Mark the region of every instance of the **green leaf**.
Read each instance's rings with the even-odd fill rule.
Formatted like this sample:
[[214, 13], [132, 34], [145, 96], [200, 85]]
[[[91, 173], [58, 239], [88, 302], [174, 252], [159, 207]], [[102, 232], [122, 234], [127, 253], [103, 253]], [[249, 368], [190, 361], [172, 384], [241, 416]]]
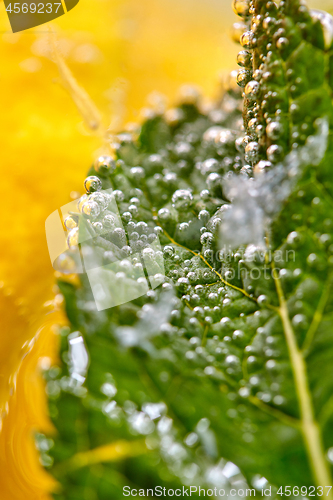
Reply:
[[[141, 490], [161, 485], [173, 489], [194, 485], [209, 488], [256, 488], [259, 496], [271, 484], [273, 498], [280, 486], [324, 487], [331, 485], [333, 390], [331, 368], [333, 361], [333, 222], [332, 57], [332, 34], [327, 31], [329, 24], [295, 0], [276, 3], [256, 1], [246, 10], [242, 1], [234, 1], [235, 10], [242, 11], [249, 30], [242, 38], [242, 45], [249, 51], [243, 107], [241, 93], [232, 85], [209, 111], [192, 92], [179, 107], [145, 121], [139, 137], [119, 134], [116, 168], [100, 176], [105, 192], [89, 194], [81, 203], [80, 228], [87, 227], [91, 238], [82, 242], [70, 249], [67, 259], [82, 255], [88, 273], [80, 275], [79, 287], [59, 280], [71, 326], [61, 332], [61, 363], [46, 373], [51, 416], [56, 429], [52, 446], [43, 446], [49, 439], [38, 436], [41, 460], [60, 483], [55, 499], [122, 498], [124, 485]], [[242, 113], [246, 135], [242, 136]], [[244, 70], [237, 81], [244, 82]], [[81, 208], [85, 200], [90, 211]]]

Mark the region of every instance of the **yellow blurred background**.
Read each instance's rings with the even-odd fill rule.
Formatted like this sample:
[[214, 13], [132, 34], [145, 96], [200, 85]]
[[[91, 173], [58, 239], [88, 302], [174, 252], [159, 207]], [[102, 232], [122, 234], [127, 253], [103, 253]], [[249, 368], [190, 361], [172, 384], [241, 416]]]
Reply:
[[[39, 463], [32, 437], [33, 430], [50, 431], [42, 382], [39, 367], [56, 357], [56, 341], [52, 331], [54, 325], [64, 320], [60, 311], [56, 311], [60, 298], [55, 299], [54, 276], [47, 250], [44, 227], [46, 216], [69, 201], [71, 192], [81, 192], [84, 176], [102, 143], [99, 136], [87, 133], [77, 109], [60, 83], [58, 70], [50, 55], [50, 38], [47, 25], [12, 35], [4, 4], [0, 2], [0, 105], [1, 115], [0, 124], [2, 176], [1, 207], [0, 316], [0, 500], [27, 500], [48, 499], [52, 482]], [[220, 75], [234, 69], [237, 46], [228, 38], [232, 23], [236, 20], [228, 0], [81, 0], [75, 8], [52, 24], [57, 33], [59, 49], [78, 82], [84, 87], [98, 107], [106, 126], [138, 120], [140, 108], [147, 105], [147, 96], [154, 91], [162, 92], [171, 102], [176, 98], [178, 87], [184, 83], [195, 83], [210, 97], [217, 92]], [[332, 9], [332, 0], [313, 0], [312, 7]]]

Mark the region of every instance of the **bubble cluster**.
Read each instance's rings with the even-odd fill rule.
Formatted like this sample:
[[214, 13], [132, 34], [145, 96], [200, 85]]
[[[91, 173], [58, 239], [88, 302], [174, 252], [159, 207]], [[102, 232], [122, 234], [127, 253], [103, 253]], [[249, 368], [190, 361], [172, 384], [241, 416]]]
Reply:
[[[94, 269], [104, 268], [115, 295], [128, 298], [98, 312], [84, 275], [78, 287], [63, 287], [82, 325], [93, 360], [87, 374], [89, 395], [83, 402], [86, 411], [100, 412], [109, 426], [120, 426], [134, 436], [143, 436], [147, 447], [158, 452], [172, 473], [186, 482], [198, 477], [213, 484], [227, 484], [243, 480], [238, 468], [232, 462], [216, 461], [223, 451], [225, 430], [230, 429], [230, 443], [238, 442], [240, 462], [251, 445], [251, 453], [260, 453], [272, 435], [272, 425], [277, 431], [277, 440], [298, 438], [285, 422], [298, 419], [297, 393], [294, 389], [288, 347], [285, 341], [276, 282], [280, 284], [297, 346], [308, 351], [312, 346], [312, 320], [327, 294], [328, 281], [333, 264], [332, 221], [329, 215], [330, 167], [327, 161], [322, 164], [329, 134], [329, 119], [311, 122], [308, 99], [316, 96], [320, 117], [322, 112], [317, 91], [325, 86], [314, 77], [310, 83], [298, 66], [304, 44], [313, 46], [312, 54], [320, 66], [329, 38], [317, 34], [320, 26], [301, 4], [293, 13], [287, 3], [257, 2], [234, 0], [233, 7], [242, 20], [238, 27], [243, 47], [236, 60], [241, 70], [232, 73], [218, 102], [206, 104], [196, 89], [185, 88], [178, 106], [167, 111], [149, 112], [139, 131], [122, 133], [115, 138], [115, 157], [99, 156], [84, 184], [86, 192], [77, 203], [77, 213], [65, 217], [64, 225], [68, 232], [69, 254], [73, 257], [81, 242], [84, 260]], [[85, 386], [74, 385], [72, 373], [82, 374], [78, 369], [47, 381], [48, 397], [56, 402], [63, 392], [85, 398]], [[325, 396], [320, 379], [309, 372], [318, 408], [323, 405]], [[103, 296], [101, 275], [96, 271], [97, 295]], [[62, 366], [69, 361], [68, 348], [62, 346]], [[135, 380], [134, 389], [124, 384], [124, 373]], [[201, 472], [202, 456], [209, 457], [210, 468]], [[264, 477], [254, 477], [253, 484], [267, 484]], [[111, 377], [112, 368], [122, 373]], [[186, 421], [185, 430], [177, 421]], [[129, 290], [136, 295], [128, 300]]]
[[[303, 145], [314, 130], [313, 124], [308, 123], [304, 106], [308, 108], [308, 115], [311, 111], [311, 98], [307, 99], [306, 94], [310, 89], [319, 89], [324, 82], [319, 78], [310, 85], [305, 83], [306, 75], [302, 73], [308, 65], [309, 75], [311, 56], [319, 66], [324, 65], [324, 51], [332, 47], [333, 33], [333, 18], [328, 14], [318, 11], [309, 11], [300, 3], [295, 6], [283, 2], [281, 6], [269, 1], [265, 7], [250, 1], [234, 1], [233, 10], [242, 18], [243, 28], [240, 34], [239, 41], [243, 48], [237, 56], [237, 62], [241, 67], [237, 76], [237, 84], [244, 88], [245, 121], [246, 133], [250, 142], [257, 141], [260, 147], [260, 154], [247, 159], [253, 167], [262, 160], [277, 164], [284, 158], [288, 150]], [[289, 111], [293, 116], [292, 130], [289, 130], [286, 116]], [[313, 39], [313, 47], [301, 45], [303, 38]], [[260, 56], [255, 50], [260, 44]], [[324, 40], [324, 47], [320, 40], [321, 35]], [[294, 69], [303, 67], [302, 71]], [[263, 169], [257, 166], [256, 171]], [[256, 127], [252, 119], [256, 121]]]

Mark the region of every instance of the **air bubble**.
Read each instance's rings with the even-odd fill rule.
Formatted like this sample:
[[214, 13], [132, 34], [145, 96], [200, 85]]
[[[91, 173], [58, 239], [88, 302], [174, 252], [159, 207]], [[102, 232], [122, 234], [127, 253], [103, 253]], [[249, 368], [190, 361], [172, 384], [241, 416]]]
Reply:
[[198, 219], [204, 223], [205, 224], [207, 223], [210, 217], [210, 215], [208, 211], [206, 210], [201, 210], [198, 215]]
[[282, 126], [280, 122], [273, 121], [269, 123], [266, 128], [266, 133], [269, 139], [275, 140], [279, 138], [281, 136], [282, 130]]
[[107, 208], [109, 201], [109, 196], [107, 193], [97, 192], [93, 192], [89, 197], [89, 202], [96, 202], [98, 205], [101, 211], [105, 210]]
[[65, 218], [64, 223], [65, 226], [67, 230], [70, 230], [78, 227], [78, 218], [75, 216], [69, 216]]
[[67, 239], [67, 244], [70, 249], [73, 248], [77, 247], [79, 242], [79, 229], [77, 228], [73, 228], [69, 233]]
[[253, 49], [255, 46], [257, 42], [257, 41], [253, 32], [254, 31], [246, 31], [241, 37], [240, 42], [242, 46], [246, 49]]
[[285, 37], [281, 37], [277, 40], [276, 45], [276, 47], [280, 50], [282, 50], [286, 48], [289, 44], [289, 42], [287, 38]]
[[253, 141], [249, 143], [248, 143], [245, 148], [245, 157], [246, 161], [252, 162], [256, 162], [258, 158], [260, 147], [258, 142]]
[[142, 180], [145, 176], [145, 172], [143, 168], [139, 166], [135, 166], [137, 167], [132, 167], [130, 170], [130, 172], [134, 180], [138, 181]]
[[163, 221], [167, 221], [171, 219], [172, 217], [172, 215], [169, 209], [165, 208], [163, 208], [158, 211], [158, 216], [159, 220]]
[[172, 201], [173, 205], [176, 209], [184, 209], [188, 208], [191, 204], [193, 200], [193, 196], [191, 192], [191, 191], [185, 189], [176, 190], [172, 197]]
[[96, 202], [92, 201], [89, 200], [82, 205], [82, 214], [89, 218], [97, 218], [100, 213], [100, 208], [98, 204]]
[[240, 16], [242, 17], [246, 17], [249, 13], [249, 7], [250, 3], [249, 0], [233, 0], [232, 7], [235, 14]]
[[100, 191], [102, 188], [102, 183], [100, 179], [96, 176], [90, 176], [86, 178], [84, 182], [84, 188], [86, 189], [87, 193], [91, 193], [96, 191]]
[[251, 80], [252, 74], [249, 70], [245, 69], [241, 69], [238, 73], [236, 78], [237, 84], [241, 87], [245, 87], [247, 83]]
[[271, 145], [267, 150], [267, 157], [270, 162], [275, 163], [281, 160], [283, 155], [283, 149], [281, 146], [274, 144], [275, 145]]
[[255, 165], [254, 169], [254, 173], [258, 175], [262, 174], [266, 172], [272, 168], [272, 163], [268, 161], [262, 160]]
[[98, 157], [95, 162], [94, 165], [96, 172], [101, 173], [111, 173], [115, 170], [116, 166], [116, 164], [114, 160], [111, 156], [101, 155], [103, 156]]
[[260, 86], [258, 82], [255, 80], [251, 80], [253, 81], [248, 82], [246, 86], [244, 91], [247, 98], [251, 100], [255, 100], [258, 96], [260, 90]]
[[246, 68], [251, 66], [252, 62], [252, 57], [250, 52], [246, 50], [243, 50], [239, 52], [237, 56], [237, 64], [242, 67], [244, 67]]

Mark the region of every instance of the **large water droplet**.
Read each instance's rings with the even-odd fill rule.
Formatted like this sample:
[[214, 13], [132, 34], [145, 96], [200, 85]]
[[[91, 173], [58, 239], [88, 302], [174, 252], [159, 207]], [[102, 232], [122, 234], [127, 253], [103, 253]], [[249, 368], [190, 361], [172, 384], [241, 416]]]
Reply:
[[67, 243], [69, 248], [73, 248], [77, 247], [79, 240], [79, 230], [76, 226], [76, 228], [73, 228], [69, 233], [67, 239]]
[[102, 188], [102, 183], [100, 179], [96, 176], [90, 176], [86, 178], [84, 182], [84, 186], [88, 194], [96, 191], [100, 191]]
[[249, 7], [250, 3], [249, 0], [233, 0], [232, 5], [233, 10], [235, 13], [235, 14], [240, 16], [245, 17], [249, 14]]
[[111, 156], [101, 155], [103, 156], [98, 157], [95, 162], [94, 165], [95, 171], [103, 174], [104, 173], [111, 173], [115, 170], [116, 166], [115, 162]]
[[252, 81], [248, 82], [246, 86], [244, 91], [247, 98], [251, 100], [255, 100], [258, 96], [260, 90], [260, 86], [258, 82], [255, 80], [250, 80]]
[[93, 218], [97, 218], [100, 213], [100, 208], [98, 204], [96, 202], [92, 201], [89, 200], [82, 205], [82, 212], [86, 217]]
[[70, 230], [75, 228], [78, 227], [78, 218], [79, 217], [70, 215], [71, 216], [66, 217], [65, 221], [64, 219], [64, 224], [67, 230]]
[[253, 31], [247, 31], [241, 36], [240, 41], [241, 45], [246, 49], [252, 49], [256, 46], [257, 40], [254, 35]]
[[193, 196], [190, 190], [182, 189], [176, 191], [175, 192], [172, 197], [172, 202], [174, 207], [178, 209], [183, 209], [188, 208], [191, 204], [193, 200]]

